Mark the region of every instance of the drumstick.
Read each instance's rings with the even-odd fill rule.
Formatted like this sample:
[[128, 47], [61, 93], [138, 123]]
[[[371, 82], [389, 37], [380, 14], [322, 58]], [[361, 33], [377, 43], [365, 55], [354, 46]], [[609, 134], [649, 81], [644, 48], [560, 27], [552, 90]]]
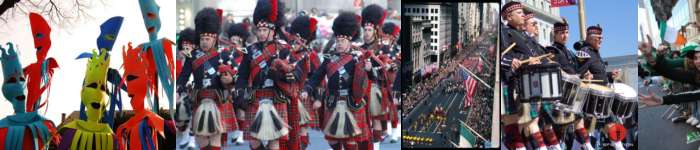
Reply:
[[553, 54], [552, 53], [548, 53], [548, 54], [541, 55], [539, 56], [531, 57], [521, 62], [523, 64], [524, 64], [537, 60], [539, 60], [546, 57], [553, 56]]
[[585, 82], [605, 82], [602, 80], [589, 80], [588, 80], [585, 79], [581, 81]]
[[505, 49], [503, 53], [501, 54], [501, 58], [502, 57], [513, 48], [515, 48], [513, 47], [517, 44], [516, 43], [512, 43], [509, 47]]

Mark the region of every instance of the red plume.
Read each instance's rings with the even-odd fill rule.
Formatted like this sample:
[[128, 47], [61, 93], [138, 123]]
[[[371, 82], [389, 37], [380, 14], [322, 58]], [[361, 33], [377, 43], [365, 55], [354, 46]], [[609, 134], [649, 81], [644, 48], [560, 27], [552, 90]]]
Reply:
[[270, 0], [271, 6], [271, 12], [269, 17], [270, 21], [270, 22], [275, 23], [277, 19], [278, 5], [277, 0]]
[[216, 9], [217, 14], [220, 20], [220, 23], [223, 24], [223, 10], [221, 9]]
[[315, 18], [310, 18], [309, 23], [310, 24], [309, 27], [310, 29], [309, 30], [312, 34], [315, 33], [316, 29], [316, 26], [318, 22]]
[[394, 26], [394, 30], [392, 34], [393, 36], [397, 36], [397, 38], [400, 32], [400, 28], [398, 26]]

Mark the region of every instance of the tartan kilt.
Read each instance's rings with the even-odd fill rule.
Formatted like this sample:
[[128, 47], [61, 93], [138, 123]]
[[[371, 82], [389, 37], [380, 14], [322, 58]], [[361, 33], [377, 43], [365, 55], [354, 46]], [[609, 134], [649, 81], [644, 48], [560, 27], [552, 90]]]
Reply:
[[[250, 103], [247, 111], [246, 112], [246, 122], [251, 123], [255, 118], [255, 116], [258, 110], [259, 104], [257, 103], [258, 99], [259, 98], [254, 98], [256, 99], [255, 101], [257, 102]], [[274, 103], [273, 105], [278, 113], [278, 114], [283, 120], [286, 123], [288, 119], [287, 103]], [[250, 133], [250, 125], [248, 125], [246, 129], [244, 130], [246, 131], [244, 137], [245, 140], [254, 140]], [[280, 140], [288, 140], [288, 135], [286, 135], [281, 137], [280, 136]]]
[[312, 129], [320, 129], [319, 120], [317, 113], [317, 111], [313, 109], [313, 100], [309, 98], [310, 99], [304, 100], [302, 101], [311, 119], [310, 119], [308, 123], [302, 125], [302, 127], [308, 127]]
[[[382, 87], [378, 84], [373, 82], [371, 85], [370, 90], [369, 96], [369, 101], [366, 106], [368, 106], [368, 111], [371, 117], [370, 119], [373, 120], [386, 120], [386, 117], [388, 113], [388, 105], [386, 102], [386, 95]], [[377, 96], [381, 94], [381, 97]]]
[[224, 128], [226, 132], [232, 132], [239, 129], [237, 119], [235, 113], [234, 107], [233, 107], [232, 103], [219, 103], [217, 105], [222, 115], [222, 123], [224, 123]]
[[[365, 108], [367, 107], [361, 107], [356, 111], [351, 110], [353, 109], [349, 109], [350, 113], [351, 111], [355, 119], [359, 128], [360, 128], [362, 133], [359, 135], [353, 137], [340, 139], [338, 138], [334, 138], [327, 135], [324, 136], [328, 140], [332, 140], [342, 142], [346, 142], [353, 141], [357, 142], [370, 140], [372, 135], [371, 136], [370, 128], [367, 122], [369, 118], [367, 117], [368, 113]], [[333, 109], [330, 109], [326, 108], [327, 111], [324, 112], [324, 118], [325, 121], [329, 121], [329, 119], [333, 113]], [[323, 123], [327, 125], [328, 122]]]
[[398, 117], [399, 113], [398, 115], [398, 105], [394, 105], [393, 102], [392, 102], [389, 107], [389, 112], [390, 112], [388, 117], [389, 119], [392, 123], [393, 124], [397, 124], [399, 122]]

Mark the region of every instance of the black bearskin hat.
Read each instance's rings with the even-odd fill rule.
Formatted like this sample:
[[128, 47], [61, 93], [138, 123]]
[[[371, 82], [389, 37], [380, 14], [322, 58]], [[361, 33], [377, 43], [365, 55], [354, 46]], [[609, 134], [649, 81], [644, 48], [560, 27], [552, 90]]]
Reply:
[[230, 25], [227, 31], [227, 35], [229, 38], [233, 36], [239, 36], [242, 40], [243, 38], [243, 43], [250, 35], [250, 34], [247, 29], [248, 27], [248, 25], [243, 23], [236, 23], [238, 24], [234, 24]]
[[385, 23], [382, 28], [383, 33], [387, 35], [390, 35], [396, 38], [399, 36], [400, 31], [400, 27], [393, 23], [389, 22], [387, 23]]
[[290, 30], [289, 30], [291, 34], [297, 34], [308, 42], [312, 41], [315, 37], [317, 26], [318, 21], [314, 18], [307, 16], [299, 16], [294, 19], [291, 24]]
[[351, 12], [341, 12], [335, 19], [333, 23], [332, 29], [334, 33], [334, 36], [343, 35], [353, 37], [353, 39], [356, 37], [359, 29], [360, 28], [358, 22], [361, 18], [353, 13]]
[[195, 32], [192, 28], [187, 28], [181, 31], [180, 31], [178, 40], [177, 41], [177, 46], [178, 50], [182, 50], [184, 42], [188, 42], [192, 44], [196, 44], [197, 46], [198, 41], [197, 36]]
[[216, 9], [209, 7], [208, 7], [199, 11], [196, 16], [195, 21], [195, 29], [199, 36], [200, 35], [204, 33], [211, 33], [216, 34], [220, 33], [221, 23], [221, 19], [216, 10]]
[[266, 24], [269, 25], [275, 25], [273, 26], [267, 26], [269, 27], [280, 28], [284, 26], [284, 7], [283, 3], [279, 2], [279, 0], [258, 0], [257, 4], [254, 10], [253, 17], [253, 22], [256, 26], [260, 25], [261, 22]]
[[380, 28], [382, 24], [383, 25], [386, 14], [385, 10], [380, 6], [376, 4], [372, 4], [364, 8], [361, 13], [362, 19], [361, 25], [364, 26], [368, 23], [373, 25], [378, 28]]

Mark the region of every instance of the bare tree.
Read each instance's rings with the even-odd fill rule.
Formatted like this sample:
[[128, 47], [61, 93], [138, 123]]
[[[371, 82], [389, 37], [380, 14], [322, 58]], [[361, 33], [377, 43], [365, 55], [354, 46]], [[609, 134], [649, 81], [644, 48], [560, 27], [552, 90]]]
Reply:
[[[85, 12], [90, 8], [91, 5], [89, 0], [64, 0], [60, 1], [56, 0], [42, 0], [38, 1], [28, 0], [3, 0], [0, 4], [0, 19], [4, 23], [6, 23], [18, 15], [25, 15], [31, 12], [38, 13], [47, 18], [47, 20], [55, 24], [61, 25], [65, 25], [74, 23], [82, 18], [92, 18], [89, 13]], [[98, 1], [103, 4], [103, 1]]]

